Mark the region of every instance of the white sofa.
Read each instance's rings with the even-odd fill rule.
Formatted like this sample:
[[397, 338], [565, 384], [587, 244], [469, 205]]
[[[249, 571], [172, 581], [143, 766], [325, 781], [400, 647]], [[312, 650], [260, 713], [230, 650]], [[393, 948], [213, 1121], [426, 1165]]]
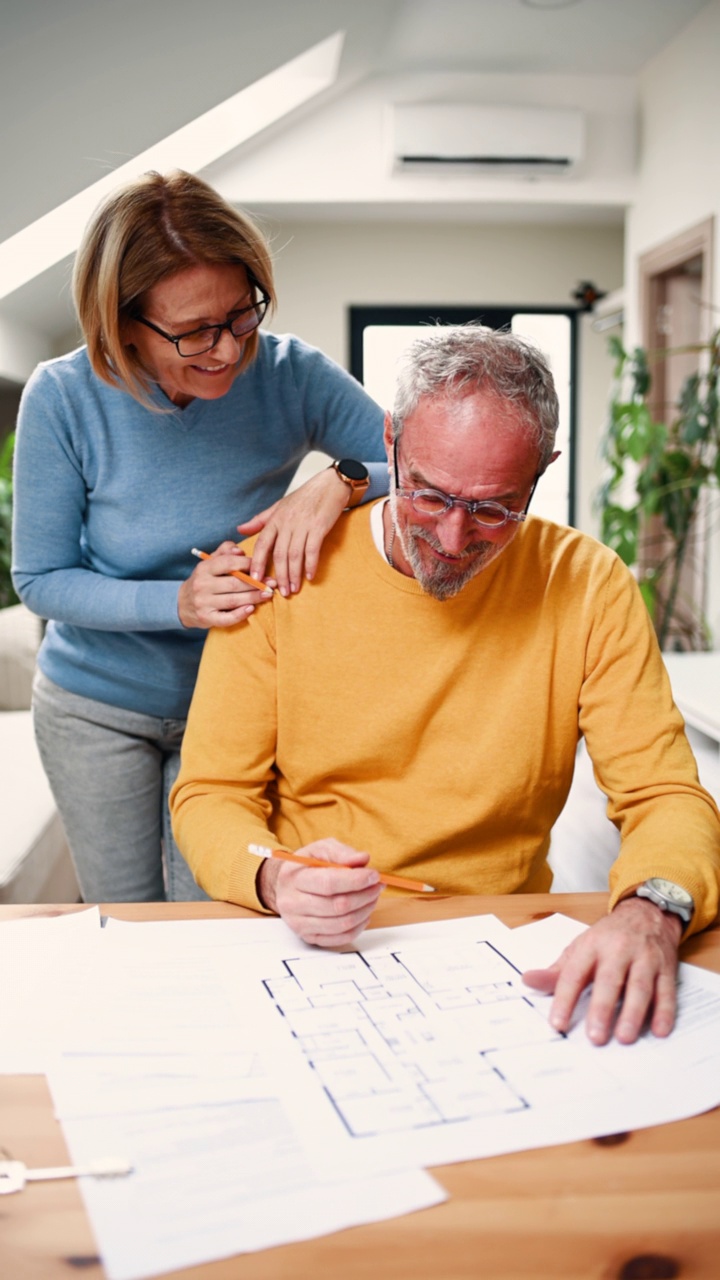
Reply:
[[60, 820], [35, 745], [29, 707], [36, 654], [41, 634], [40, 621], [20, 604], [0, 611], [0, 903], [45, 903], [78, 901], [80, 895], [74, 870]]

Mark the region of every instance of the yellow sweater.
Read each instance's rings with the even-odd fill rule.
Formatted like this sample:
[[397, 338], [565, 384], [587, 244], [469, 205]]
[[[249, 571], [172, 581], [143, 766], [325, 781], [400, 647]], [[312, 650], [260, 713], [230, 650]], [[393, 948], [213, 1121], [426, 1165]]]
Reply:
[[246, 851], [249, 842], [297, 848], [329, 835], [368, 853], [377, 870], [410, 874], [448, 894], [545, 891], [552, 881], [546, 858], [551, 828], [563, 807], [572, 779], [577, 740], [584, 733], [600, 785], [609, 797], [608, 815], [620, 827], [623, 845], [610, 877], [613, 902], [653, 874], [687, 886], [697, 904], [692, 929], [704, 928], [717, 913], [720, 878], [720, 819], [712, 798], [702, 789], [644, 604], [629, 572], [612, 552], [585, 535], [531, 516], [502, 555], [450, 601], [438, 602], [384, 562], [372, 540], [368, 505], [344, 516], [326, 541], [317, 578], [288, 601], [277, 595], [239, 626], [209, 633], [183, 745], [182, 768], [171, 798], [176, 840], [201, 886], [213, 897], [259, 909], [254, 883], [259, 862]]

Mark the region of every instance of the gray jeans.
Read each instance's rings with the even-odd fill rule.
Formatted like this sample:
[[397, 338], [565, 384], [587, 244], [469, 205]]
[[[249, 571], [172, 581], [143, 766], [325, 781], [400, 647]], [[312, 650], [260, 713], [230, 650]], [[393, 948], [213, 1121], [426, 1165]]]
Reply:
[[70, 846], [83, 899], [87, 902], [111, 902], [208, 900], [208, 896], [198, 887], [172, 836], [167, 799], [179, 769], [184, 720], [165, 719], [125, 710], [62, 690], [38, 671], [33, 688], [33, 711], [36, 742]]

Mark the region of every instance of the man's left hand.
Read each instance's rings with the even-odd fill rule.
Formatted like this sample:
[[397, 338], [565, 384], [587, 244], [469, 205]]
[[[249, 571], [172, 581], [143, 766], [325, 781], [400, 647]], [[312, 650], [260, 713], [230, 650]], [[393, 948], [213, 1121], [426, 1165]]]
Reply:
[[616, 1039], [625, 1045], [635, 1042], [650, 1017], [649, 1028], [655, 1036], [666, 1037], [673, 1028], [676, 1009], [676, 978], [682, 923], [676, 915], [665, 913], [652, 903], [635, 897], [622, 900], [613, 911], [574, 940], [550, 968], [524, 972], [523, 980], [527, 985], [554, 995], [549, 1022], [558, 1031], [567, 1032], [577, 1002], [584, 989], [592, 983], [593, 987], [586, 1018], [586, 1028], [589, 1039], [596, 1045], [606, 1044], [614, 1032]]

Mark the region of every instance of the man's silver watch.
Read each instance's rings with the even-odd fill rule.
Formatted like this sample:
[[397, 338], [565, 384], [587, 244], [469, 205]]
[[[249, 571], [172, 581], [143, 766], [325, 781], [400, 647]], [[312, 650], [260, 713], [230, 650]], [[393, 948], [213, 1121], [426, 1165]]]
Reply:
[[636, 896], [648, 899], [664, 911], [679, 916], [685, 925], [690, 924], [694, 911], [694, 900], [688, 891], [682, 887], [666, 879], [658, 877], [654, 877], [647, 880], [636, 888]]
[[363, 499], [370, 483], [370, 478], [367, 469], [362, 463], [352, 459], [346, 459], [334, 460], [330, 465], [349, 489], [347, 508], [357, 506]]

